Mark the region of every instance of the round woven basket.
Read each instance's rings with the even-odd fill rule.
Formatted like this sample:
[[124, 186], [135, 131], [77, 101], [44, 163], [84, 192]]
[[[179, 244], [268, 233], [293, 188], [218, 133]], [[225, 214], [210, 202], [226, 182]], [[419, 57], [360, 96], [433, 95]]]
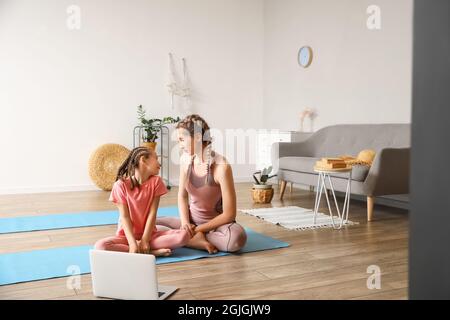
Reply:
[[128, 156], [130, 152], [126, 147], [118, 144], [105, 144], [96, 149], [92, 154], [89, 160], [89, 175], [93, 182], [101, 189], [107, 191], [111, 190], [117, 175], [118, 169]]
[[252, 197], [254, 202], [257, 203], [270, 203], [272, 199], [274, 194], [274, 190], [273, 188], [263, 189], [252, 188]]

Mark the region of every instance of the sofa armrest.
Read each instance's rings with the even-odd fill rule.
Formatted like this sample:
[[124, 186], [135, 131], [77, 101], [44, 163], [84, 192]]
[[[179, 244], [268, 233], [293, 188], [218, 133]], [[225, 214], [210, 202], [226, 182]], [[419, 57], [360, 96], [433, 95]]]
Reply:
[[283, 157], [292, 157], [296, 156], [301, 157], [306, 157], [311, 156], [308, 146], [305, 141], [301, 142], [277, 142], [272, 144], [271, 149], [271, 157], [273, 169], [274, 173], [278, 171], [279, 163], [279, 159]]
[[394, 194], [409, 194], [410, 160], [410, 148], [385, 148], [378, 153], [371, 167], [364, 183], [364, 189], [368, 196], [376, 196]]

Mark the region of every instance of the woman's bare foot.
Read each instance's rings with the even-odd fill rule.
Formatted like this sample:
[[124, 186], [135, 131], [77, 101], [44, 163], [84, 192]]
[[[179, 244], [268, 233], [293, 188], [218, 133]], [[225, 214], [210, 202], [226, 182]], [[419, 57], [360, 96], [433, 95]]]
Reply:
[[205, 250], [210, 254], [214, 254], [218, 252], [217, 248], [209, 242], [207, 240], [203, 232], [199, 232], [195, 234], [195, 236], [188, 242], [187, 247], [188, 247], [201, 250]]
[[213, 245], [210, 243], [205, 239], [205, 241], [203, 245], [205, 250], [208, 251], [209, 254], [214, 254], [218, 252], [217, 248]]
[[154, 249], [156, 250], [151, 250], [150, 253], [155, 256], [170, 256], [172, 252], [170, 249]]

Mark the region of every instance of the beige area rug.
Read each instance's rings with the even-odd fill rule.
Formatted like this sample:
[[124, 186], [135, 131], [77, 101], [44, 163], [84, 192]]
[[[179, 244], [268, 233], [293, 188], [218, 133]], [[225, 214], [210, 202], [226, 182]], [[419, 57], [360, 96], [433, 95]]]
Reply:
[[[249, 209], [241, 209], [241, 212], [254, 216], [271, 223], [281, 226], [290, 230], [303, 230], [321, 228], [332, 228], [333, 226], [330, 216], [319, 212], [316, 217], [316, 222], [314, 225], [314, 217], [313, 210], [299, 207], [297, 206], [287, 206], [285, 207]], [[334, 223], [336, 227], [339, 227], [341, 223], [341, 219], [334, 215]], [[349, 220], [342, 225], [346, 226], [358, 224]]]

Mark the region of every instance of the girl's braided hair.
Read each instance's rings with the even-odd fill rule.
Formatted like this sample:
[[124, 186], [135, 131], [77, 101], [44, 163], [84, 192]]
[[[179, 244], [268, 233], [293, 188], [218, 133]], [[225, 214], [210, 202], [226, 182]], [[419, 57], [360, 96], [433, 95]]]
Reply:
[[126, 159], [122, 164], [119, 169], [117, 174], [116, 181], [120, 179], [120, 180], [124, 180], [125, 178], [129, 177], [131, 181], [131, 191], [137, 186], [139, 189], [140, 184], [138, 180], [136, 179], [135, 174], [135, 170], [138, 168], [141, 157], [148, 159], [153, 153], [153, 151], [145, 147], [137, 147], [132, 150]]

